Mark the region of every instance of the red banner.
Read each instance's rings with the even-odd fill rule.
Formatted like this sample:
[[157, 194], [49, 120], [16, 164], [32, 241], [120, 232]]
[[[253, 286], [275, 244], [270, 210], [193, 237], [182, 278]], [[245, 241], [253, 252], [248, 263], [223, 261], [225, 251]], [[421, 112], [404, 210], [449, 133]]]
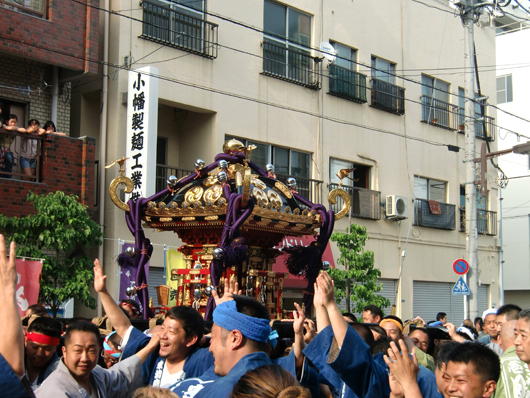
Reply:
[[24, 316], [26, 311], [29, 306], [38, 303], [38, 299], [40, 286], [40, 279], [42, 267], [41, 261], [32, 261], [20, 259], [16, 259], [17, 276], [16, 297], [16, 301], [18, 305], [20, 315]]

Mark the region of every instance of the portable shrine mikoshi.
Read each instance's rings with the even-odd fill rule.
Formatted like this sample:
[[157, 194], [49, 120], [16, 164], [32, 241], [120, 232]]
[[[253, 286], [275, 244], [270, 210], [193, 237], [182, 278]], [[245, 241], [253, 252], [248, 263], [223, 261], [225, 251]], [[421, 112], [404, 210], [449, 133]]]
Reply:
[[[223, 153], [218, 154], [210, 165], [199, 159], [195, 162], [195, 172], [180, 179], [170, 175], [167, 181], [167, 188], [148, 198], [140, 198], [124, 203], [117, 195], [118, 185], [125, 184], [127, 194], [133, 191], [133, 182], [122, 174], [111, 182], [109, 192], [114, 204], [125, 211], [126, 222], [135, 239], [135, 245], [118, 257], [119, 264], [137, 267], [136, 286], [147, 286], [149, 268], [147, 264], [153, 250], [151, 243], [145, 236], [143, 227], [175, 232], [185, 244], [179, 249], [186, 263], [186, 269], [172, 269], [170, 275], [178, 280], [177, 305], [194, 306], [210, 320], [215, 304], [211, 293], [212, 289], [223, 291], [223, 277], [236, 278], [244, 294], [254, 296], [269, 308], [272, 319], [281, 319], [283, 315], [282, 294], [283, 279], [288, 277], [287, 273], [271, 271], [278, 255], [288, 255], [286, 262], [289, 273], [304, 276], [308, 283], [304, 297], [305, 308], [311, 307], [313, 284], [322, 268], [322, 255], [333, 230], [334, 221], [344, 217], [351, 205], [350, 196], [340, 187], [329, 192], [328, 201], [332, 204], [337, 204], [337, 196], [343, 199], [342, 208], [337, 214], [320, 204], [315, 204], [296, 192], [296, 179], [288, 178], [285, 184], [276, 178], [273, 165], [268, 164], [265, 171], [248, 159], [253, 146], [245, 147], [240, 141], [233, 139], [223, 144]], [[293, 236], [313, 235], [316, 239], [308, 246], [294, 246], [281, 251], [273, 249], [286, 235]], [[144, 319], [150, 315], [147, 288], [136, 291], [143, 308]]]

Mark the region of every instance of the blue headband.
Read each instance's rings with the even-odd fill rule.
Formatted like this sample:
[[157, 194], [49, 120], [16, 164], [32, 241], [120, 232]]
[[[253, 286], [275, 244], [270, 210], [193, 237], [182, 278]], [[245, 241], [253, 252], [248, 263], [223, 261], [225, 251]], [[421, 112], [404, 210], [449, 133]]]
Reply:
[[249, 316], [242, 314], [237, 311], [236, 302], [231, 300], [218, 305], [213, 312], [213, 320], [216, 325], [230, 331], [234, 330], [238, 330], [247, 338], [260, 342], [265, 343], [269, 341], [269, 337], [271, 330], [268, 320]]
[[269, 336], [269, 343], [273, 346], [271, 347], [276, 348], [278, 342], [279, 336], [277, 331], [276, 330], [272, 330]]

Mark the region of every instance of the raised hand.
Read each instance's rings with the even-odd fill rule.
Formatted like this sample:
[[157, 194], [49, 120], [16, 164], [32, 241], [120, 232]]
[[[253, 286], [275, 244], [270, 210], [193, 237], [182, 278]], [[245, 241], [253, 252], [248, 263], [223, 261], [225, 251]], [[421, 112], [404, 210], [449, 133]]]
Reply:
[[107, 276], [105, 275], [104, 274], [103, 269], [98, 259], [95, 259], [94, 262], [94, 288], [97, 293], [107, 292], [106, 284], [106, 280]]
[[297, 311], [293, 311], [294, 320], [293, 324], [293, 328], [295, 335], [297, 334], [303, 336], [304, 334], [303, 328], [304, 324], [304, 322], [306, 319], [305, 315], [300, 306], [295, 302], [294, 304]]
[[10, 249], [9, 258], [7, 258], [4, 236], [0, 234], [0, 285], [1, 289], [9, 290], [10, 297], [12, 292], [13, 297], [16, 289], [17, 277], [15, 257], [16, 259], [16, 247], [15, 242], [11, 242]]
[[304, 341], [306, 345], [310, 343], [316, 336], [317, 334], [315, 324], [311, 319], [306, 319], [304, 323], [305, 329], [304, 337]]
[[411, 360], [410, 354], [404, 341], [400, 339], [399, 342], [399, 347], [393, 342], [389, 343], [391, 347], [388, 351], [388, 356], [384, 355], [384, 359], [388, 366], [389, 370], [403, 389], [403, 393], [408, 396], [408, 391], [411, 396], [416, 394], [419, 390], [417, 379], [419, 368], [416, 356], [413, 352]]
[[[328, 307], [336, 304], [335, 299], [334, 287], [334, 283], [331, 277], [325, 271], [321, 271], [323, 272], [318, 276], [317, 281], [318, 290], [321, 295], [322, 305]], [[317, 294], [315, 290], [315, 295]]]
[[224, 278], [224, 292], [223, 297], [219, 297], [217, 290], [212, 290], [212, 295], [214, 298], [216, 306], [226, 301], [233, 300], [233, 295], [236, 294], [240, 295], [243, 292], [239, 288], [238, 284], [235, 279]]

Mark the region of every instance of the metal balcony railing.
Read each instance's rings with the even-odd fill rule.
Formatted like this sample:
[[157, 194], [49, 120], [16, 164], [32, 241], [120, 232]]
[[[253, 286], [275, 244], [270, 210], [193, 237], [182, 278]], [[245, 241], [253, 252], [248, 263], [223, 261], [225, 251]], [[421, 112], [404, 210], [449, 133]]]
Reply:
[[[377, 220], [381, 219], [381, 192], [362, 188], [345, 186], [343, 184], [342, 189], [348, 193], [352, 199], [352, 203], [351, 207], [352, 217], [355, 218]], [[335, 212], [339, 212], [342, 206], [341, 202], [335, 205], [331, 205], [331, 209]], [[339, 185], [335, 183], [329, 183], [328, 185], [330, 191], [338, 187]]]
[[295, 189], [298, 193], [298, 194], [314, 203], [321, 203], [321, 188], [323, 181], [291, 175], [288, 175], [276, 173], [277, 180], [281, 181], [282, 183], [286, 184], [287, 179], [291, 177], [296, 179], [297, 185]]
[[47, 0], [0, 0], [0, 6], [32, 15], [43, 18], [47, 18], [48, 2]]
[[[479, 113], [475, 113], [475, 121], [474, 125], [476, 138], [478, 138], [490, 141], [490, 142], [495, 141], [495, 118], [487, 116], [483, 116]], [[463, 133], [465, 128], [465, 109], [458, 107], [458, 132]]]
[[[0, 178], [31, 181], [32, 182], [41, 182], [42, 158], [42, 152], [43, 143], [46, 138], [46, 135], [36, 135], [5, 130], [4, 128], [0, 128], [0, 144], [7, 143], [11, 143], [9, 150], [3, 149], [0, 155], [2, 158], [0, 164]], [[20, 150], [21, 146], [26, 139], [29, 140], [35, 140], [37, 145], [36, 150], [36, 172], [34, 176], [25, 175], [20, 165], [20, 154], [16, 151]], [[31, 145], [28, 141], [28, 146]]]
[[191, 170], [180, 169], [176, 167], [158, 164], [156, 166], [156, 192], [159, 192], [166, 188], [167, 188], [167, 180], [169, 176], [174, 175], [179, 179], [186, 176], [195, 173]]
[[367, 103], [366, 88], [366, 76], [351, 70], [332, 64], [329, 67], [329, 90], [328, 94], [332, 95], [356, 102], [361, 103]]
[[428, 96], [421, 96], [422, 108], [422, 122], [429, 123], [436, 126], [452, 130], [457, 130], [459, 125], [459, 110], [458, 106], [432, 98]]
[[218, 25], [196, 17], [186, 14], [179, 9], [161, 5], [147, 0], [141, 2], [143, 9], [143, 28], [141, 37], [153, 41], [212, 59], [217, 57], [218, 49]]
[[[477, 232], [480, 234], [489, 235], [493, 236], [497, 235], [497, 213], [492, 211], [477, 209]], [[460, 207], [460, 232], [466, 232], [466, 219], [465, 215], [466, 213], [464, 207]]]
[[371, 106], [381, 110], [399, 115], [403, 115], [405, 112], [405, 95], [404, 97], [405, 90], [404, 88], [378, 79], [372, 78], [371, 81]]
[[262, 42], [263, 52], [263, 70], [262, 74], [287, 81], [313, 89], [317, 90], [321, 88], [321, 77], [322, 73], [321, 68], [322, 63], [318, 58], [312, 57], [309, 53], [305, 53], [297, 48], [280, 46], [266, 41]]
[[455, 211], [456, 207], [455, 205], [439, 202], [442, 214], [433, 214], [430, 207], [428, 200], [420, 199], [414, 199], [414, 221], [413, 225], [417, 226], [449, 230], [455, 230]]

